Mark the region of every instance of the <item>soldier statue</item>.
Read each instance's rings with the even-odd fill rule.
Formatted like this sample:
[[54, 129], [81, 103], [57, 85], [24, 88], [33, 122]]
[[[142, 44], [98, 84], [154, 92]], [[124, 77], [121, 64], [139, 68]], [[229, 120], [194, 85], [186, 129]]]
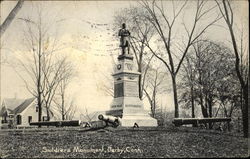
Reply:
[[122, 27], [119, 31], [118, 36], [120, 36], [120, 46], [122, 49], [122, 55], [124, 55], [126, 51], [125, 51], [127, 47], [127, 52], [129, 55], [130, 48], [130, 44], [129, 40], [130, 36], [130, 32], [126, 29], [126, 24], [124, 23], [123, 22]]

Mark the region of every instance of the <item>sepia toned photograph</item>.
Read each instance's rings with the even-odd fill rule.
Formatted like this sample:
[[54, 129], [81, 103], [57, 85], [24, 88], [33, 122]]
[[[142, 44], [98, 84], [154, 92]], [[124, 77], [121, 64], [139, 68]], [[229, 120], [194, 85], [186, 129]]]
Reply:
[[250, 156], [249, 137], [248, 83], [249, 79], [249, 0], [244, 0], [0, 0], [0, 158], [246, 158]]

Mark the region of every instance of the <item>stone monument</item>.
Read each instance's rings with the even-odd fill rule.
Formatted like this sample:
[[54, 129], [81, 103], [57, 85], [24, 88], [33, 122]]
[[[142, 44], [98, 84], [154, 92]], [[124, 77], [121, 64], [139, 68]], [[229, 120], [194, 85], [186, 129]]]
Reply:
[[126, 29], [126, 25], [122, 23], [122, 29], [119, 30], [120, 42], [120, 46], [122, 54], [118, 56], [118, 64], [116, 65], [115, 72], [113, 75], [114, 81], [114, 98], [110, 106], [110, 110], [106, 112], [106, 115], [110, 115], [120, 117], [121, 126], [128, 127], [138, 125], [139, 127], [144, 126], [157, 126], [157, 120], [151, 117], [148, 112], [144, 110], [143, 102], [139, 98], [139, 92], [138, 81], [140, 73], [136, 69], [133, 64], [133, 57], [130, 53], [130, 42], [129, 40], [130, 36], [130, 32]]

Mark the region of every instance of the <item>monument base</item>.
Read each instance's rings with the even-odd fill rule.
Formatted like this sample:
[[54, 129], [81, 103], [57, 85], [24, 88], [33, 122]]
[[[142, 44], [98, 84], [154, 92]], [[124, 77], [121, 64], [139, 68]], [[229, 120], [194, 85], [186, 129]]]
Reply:
[[111, 104], [111, 110], [107, 111], [106, 110], [106, 115], [110, 115], [112, 116], [119, 117], [121, 126], [128, 127], [132, 127], [136, 124], [135, 123], [140, 127], [154, 127], [158, 126], [157, 121], [157, 120], [153, 118], [149, 115], [148, 111], [144, 110], [143, 103], [138, 97], [117, 97], [119, 98], [114, 98]]
[[123, 118], [121, 120], [121, 126], [126, 127], [132, 127], [136, 124], [135, 123], [140, 127], [156, 127], [158, 126], [157, 121], [157, 120], [153, 118], [148, 115], [123, 115]]
[[121, 126], [126, 127], [132, 127], [136, 124], [135, 123], [140, 127], [158, 127], [157, 120], [151, 117], [145, 110], [141, 110], [140, 112], [131, 114], [123, 113], [123, 110], [109, 110], [111, 111], [106, 111], [105, 115], [109, 115], [121, 118], [119, 119]]

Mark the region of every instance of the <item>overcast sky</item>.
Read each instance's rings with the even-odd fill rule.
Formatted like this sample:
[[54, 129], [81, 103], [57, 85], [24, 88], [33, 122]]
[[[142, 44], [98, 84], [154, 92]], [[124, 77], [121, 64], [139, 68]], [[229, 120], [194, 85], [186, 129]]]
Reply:
[[[47, 15], [45, 18], [49, 21], [51, 17], [54, 17], [65, 20], [57, 25], [55, 29], [58, 29], [60, 34], [59, 37], [66, 47], [63, 51], [68, 54], [69, 58], [74, 64], [78, 74], [71, 84], [69, 89], [70, 95], [75, 101], [80, 111], [85, 107], [91, 110], [107, 110], [112, 100], [112, 97], [108, 96], [98, 88], [107, 80], [104, 80], [103, 75], [108, 77], [111, 76], [113, 66], [113, 62], [116, 62], [116, 58], [119, 53], [118, 46], [119, 41], [116, 36], [119, 28], [118, 27], [116, 32], [112, 31], [112, 24], [114, 13], [122, 8], [137, 5], [137, 2], [131, 1], [83, 1], [77, 2], [73, 1], [49, 2], [39, 2], [25, 1], [23, 6], [16, 18], [7, 30], [1, 40], [3, 47], [1, 50], [1, 57], [8, 62], [6, 63], [1, 63], [1, 100], [4, 98], [12, 98], [16, 94], [18, 98], [28, 98], [31, 96], [26, 90], [23, 82], [16, 72], [14, 68], [10, 66], [16, 57], [20, 56], [24, 50], [21, 40], [23, 23], [17, 18], [20, 18], [34, 15], [37, 10], [33, 8], [39, 3], [46, 11]], [[230, 38], [226, 29], [218, 26], [210, 29], [206, 35], [216, 41], [230, 41]], [[248, 14], [246, 11], [248, 10], [246, 1], [238, 1], [236, 18], [237, 24], [246, 23]], [[1, 23], [16, 3], [12, 1], [1, 2]], [[163, 98], [163, 105], [167, 107], [168, 110], [173, 110], [174, 106], [173, 105], [172, 92]], [[192, 13], [193, 7], [189, 4], [186, 14], [191, 16], [187, 16], [186, 20], [192, 19]], [[82, 41], [74, 41], [74, 37], [78, 37], [81, 36]], [[147, 101], [145, 100], [146, 109], [149, 109]], [[223, 21], [218, 24], [224, 25]], [[171, 87], [171, 83], [169, 83], [169, 87]]]

